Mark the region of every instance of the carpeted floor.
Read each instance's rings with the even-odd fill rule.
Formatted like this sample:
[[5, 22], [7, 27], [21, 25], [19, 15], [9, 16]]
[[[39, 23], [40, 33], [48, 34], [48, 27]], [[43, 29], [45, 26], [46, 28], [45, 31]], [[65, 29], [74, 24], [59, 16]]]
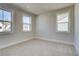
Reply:
[[75, 50], [73, 46], [72, 45], [68, 45], [57, 43], [46, 41], [38, 39], [32, 39], [34, 40], [30, 40], [23, 43], [12, 46], [4, 49], [0, 50], [1, 51], [1, 55], [6, 56], [71, 56], [76, 55], [75, 52]]

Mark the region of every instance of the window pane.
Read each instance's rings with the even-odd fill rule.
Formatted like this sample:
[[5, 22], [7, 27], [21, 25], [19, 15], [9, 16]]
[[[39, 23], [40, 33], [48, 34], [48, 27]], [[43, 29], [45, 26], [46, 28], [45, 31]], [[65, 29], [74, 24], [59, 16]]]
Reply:
[[12, 15], [11, 17], [11, 12], [3, 10], [0, 10], [0, 21], [1, 19], [0, 24], [0, 32], [11, 31], [11, 22], [12, 18], [11, 20]]
[[31, 24], [31, 17], [27, 16], [23, 16], [23, 23], [26, 23]]
[[68, 29], [69, 17], [69, 13], [67, 13], [69, 12], [57, 15], [57, 26], [58, 26], [57, 30], [60, 31], [67, 31], [68, 33]]
[[4, 22], [5, 31], [11, 31], [11, 23], [9, 22]]
[[4, 15], [4, 20], [7, 21], [11, 21], [11, 12], [3, 11]]
[[59, 23], [58, 26], [58, 31], [68, 31], [68, 23]]
[[29, 31], [30, 30], [30, 26], [27, 24], [23, 24], [23, 31]]
[[2, 14], [2, 10], [0, 10], [0, 20], [3, 20]]
[[4, 31], [4, 27], [3, 22], [0, 22], [0, 32], [3, 32]]
[[57, 21], [58, 23], [63, 22], [68, 22], [68, 20], [69, 14], [67, 13], [63, 13], [65, 14], [61, 14], [57, 16]]

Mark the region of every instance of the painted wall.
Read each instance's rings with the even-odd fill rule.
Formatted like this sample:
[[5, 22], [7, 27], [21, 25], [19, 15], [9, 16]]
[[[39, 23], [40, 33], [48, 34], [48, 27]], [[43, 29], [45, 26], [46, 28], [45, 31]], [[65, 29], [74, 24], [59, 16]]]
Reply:
[[[36, 38], [37, 36], [40, 37], [45, 38], [50, 40], [53, 41], [53, 40], [57, 41], [55, 40], [62, 41], [70, 43], [74, 43], [74, 7], [72, 6], [69, 7], [65, 8], [53, 11], [52, 11], [38, 15], [36, 21]], [[57, 32], [56, 29], [56, 14], [59, 13], [68, 12], [66, 11], [70, 11], [70, 32], [69, 33], [65, 32]]]
[[79, 56], [79, 4], [75, 4], [75, 46], [78, 54]]
[[[9, 9], [13, 11], [13, 25], [12, 25], [13, 27], [13, 31], [10, 33], [0, 33], [0, 46], [3, 46], [8, 44], [13, 43], [26, 39], [27, 40], [29, 38], [33, 37], [35, 32], [35, 26], [34, 28], [35, 24], [35, 15], [32, 14], [28, 12], [26, 12], [23, 10], [22, 10], [19, 8], [15, 6], [7, 4], [0, 4], [0, 8], [7, 9]], [[31, 16], [32, 16], [32, 31], [28, 32], [23, 32], [22, 27], [22, 15], [25, 14]]]

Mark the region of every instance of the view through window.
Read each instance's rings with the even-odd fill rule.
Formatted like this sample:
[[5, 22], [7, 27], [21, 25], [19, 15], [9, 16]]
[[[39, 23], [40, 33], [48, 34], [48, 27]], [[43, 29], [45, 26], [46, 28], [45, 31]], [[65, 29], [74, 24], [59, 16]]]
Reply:
[[11, 21], [12, 17], [11, 19], [12, 15], [11, 17], [11, 12], [0, 9], [0, 32], [4, 32], [11, 31]]
[[30, 31], [31, 29], [31, 17], [29, 16], [23, 16], [23, 31]]
[[69, 28], [69, 13], [64, 13], [62, 14], [58, 14], [57, 17], [57, 31], [66, 32], [70, 31], [68, 30]]

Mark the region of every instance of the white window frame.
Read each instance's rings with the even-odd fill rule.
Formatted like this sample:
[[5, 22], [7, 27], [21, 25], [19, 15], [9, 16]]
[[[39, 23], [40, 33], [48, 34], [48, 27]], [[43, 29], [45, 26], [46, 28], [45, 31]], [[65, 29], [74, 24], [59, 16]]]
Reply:
[[[65, 11], [67, 12], [57, 13], [56, 16], [56, 32], [64, 32], [62, 33], [66, 32], [64, 33], [69, 33], [70, 31], [70, 11]], [[57, 21], [58, 17], [57, 19], [58, 15], [64, 14], [67, 13], [69, 14], [68, 17], [68, 31], [65, 31], [61, 30], [63, 31], [58, 31], [58, 22]]]
[[[31, 32], [32, 30], [32, 16], [26, 15], [23, 15], [22, 17], [22, 21], [23, 25], [22, 25], [22, 31], [25, 32]], [[23, 17], [25, 16], [26, 17], [30, 17], [30, 24], [26, 23], [23, 23]], [[24, 24], [30, 25], [29, 26], [29, 30], [24, 30], [23, 26]]]
[[[3, 34], [8, 33], [12, 33], [13, 31], [13, 10], [8, 9], [4, 8], [1, 7], [0, 10], [5, 10], [3, 11], [11, 12], [11, 31], [4, 31], [0, 32], [0, 34], [2, 34], [5, 33]], [[4, 20], [3, 22], [5, 22]], [[7, 22], [9, 22], [8, 20]]]

